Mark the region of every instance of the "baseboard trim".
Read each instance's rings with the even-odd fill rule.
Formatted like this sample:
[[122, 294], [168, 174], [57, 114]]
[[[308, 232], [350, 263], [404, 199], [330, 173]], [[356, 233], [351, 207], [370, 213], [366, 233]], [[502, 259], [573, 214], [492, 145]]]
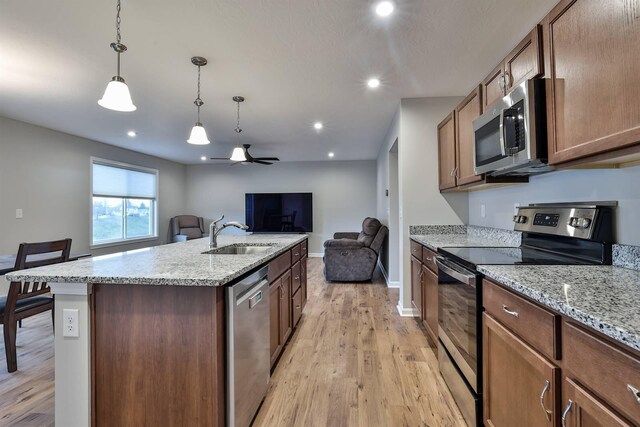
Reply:
[[324, 255], [324, 253], [308, 253], [308, 257], [311, 258], [322, 258]]
[[380, 261], [379, 259], [377, 263], [377, 264], [380, 269], [385, 280], [385, 282], [388, 288], [400, 288], [400, 282], [398, 281], [390, 281], [386, 270]]
[[401, 304], [399, 303], [398, 302], [397, 309], [401, 317], [413, 317], [417, 314], [415, 309], [411, 308], [403, 308]]
[[387, 287], [390, 288], [394, 288], [399, 289], [400, 287], [400, 282], [398, 281], [387, 281]]

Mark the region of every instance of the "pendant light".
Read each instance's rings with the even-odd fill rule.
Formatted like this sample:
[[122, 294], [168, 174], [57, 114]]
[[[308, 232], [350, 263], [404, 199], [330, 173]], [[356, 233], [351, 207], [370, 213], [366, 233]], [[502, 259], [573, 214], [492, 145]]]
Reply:
[[240, 103], [244, 102], [245, 98], [241, 96], [233, 96], [233, 101], [237, 103], [237, 126], [235, 130], [237, 134], [238, 138], [238, 145], [234, 149], [230, 158], [231, 161], [239, 162], [243, 162], [247, 160], [244, 149], [240, 146], [239, 141], [239, 136], [242, 131], [240, 127]]
[[98, 100], [98, 104], [103, 107], [112, 110], [124, 112], [136, 111], [136, 107], [132, 101], [129, 89], [124, 80], [120, 75], [120, 60], [121, 53], [126, 51], [127, 47], [121, 43], [120, 25], [121, 21], [120, 15], [121, 7], [121, 1], [117, 0], [116, 27], [116, 42], [110, 44], [111, 48], [117, 53], [117, 73], [108, 84], [102, 98]]
[[200, 97], [200, 69], [207, 64], [207, 60], [205, 58], [196, 56], [191, 58], [191, 62], [198, 67], [197, 97], [194, 102], [197, 107], [197, 120], [191, 131], [189, 139], [186, 141], [190, 144], [199, 145], [206, 145], [210, 143], [209, 139], [207, 137], [206, 132], [200, 120], [200, 108], [204, 103]]

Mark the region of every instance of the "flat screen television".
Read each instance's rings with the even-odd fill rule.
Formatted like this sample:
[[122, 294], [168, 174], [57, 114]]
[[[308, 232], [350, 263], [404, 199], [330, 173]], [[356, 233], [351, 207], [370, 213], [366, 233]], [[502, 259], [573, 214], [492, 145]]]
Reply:
[[245, 198], [245, 204], [246, 224], [251, 232], [258, 233], [305, 233], [313, 231], [312, 193], [246, 193]]

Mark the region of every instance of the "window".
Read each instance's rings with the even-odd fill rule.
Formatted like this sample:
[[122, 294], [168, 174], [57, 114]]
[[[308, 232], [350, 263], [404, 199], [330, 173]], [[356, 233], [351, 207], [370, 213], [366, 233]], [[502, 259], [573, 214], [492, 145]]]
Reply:
[[92, 159], [91, 163], [92, 171], [92, 194], [91, 247], [157, 238], [157, 201], [158, 171], [126, 164], [97, 159]]

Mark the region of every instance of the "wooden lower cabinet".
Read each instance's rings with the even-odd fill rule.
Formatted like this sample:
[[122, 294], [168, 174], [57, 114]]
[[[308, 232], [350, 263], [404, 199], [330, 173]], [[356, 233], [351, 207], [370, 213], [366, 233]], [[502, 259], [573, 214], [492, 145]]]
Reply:
[[422, 317], [422, 281], [423, 277], [422, 268], [422, 264], [420, 260], [412, 256], [411, 259], [411, 299], [413, 308], [416, 310], [416, 317]]
[[525, 427], [558, 426], [557, 408], [558, 390], [560, 369], [487, 314], [483, 314], [483, 329], [484, 417], [485, 425], [491, 427], [510, 427], [514, 426]]
[[436, 345], [438, 341], [438, 275], [435, 273], [425, 265], [422, 266], [423, 280], [423, 315], [422, 317], [427, 330]]
[[285, 344], [291, 334], [293, 327], [293, 319], [291, 306], [292, 306], [291, 292], [292, 286], [292, 277], [291, 272], [288, 272], [283, 275], [280, 287], [280, 335], [283, 346]]
[[280, 279], [270, 284], [269, 288], [270, 296], [269, 294], [270, 308], [270, 339], [271, 361], [271, 367], [274, 364], [281, 351], [282, 347], [280, 332], [280, 308], [281, 304], [280, 297], [280, 287], [281, 281]]
[[569, 378], [565, 378], [564, 383], [562, 422], [562, 427], [631, 427], [634, 426], [623, 419], [610, 409], [596, 397], [576, 382]]

